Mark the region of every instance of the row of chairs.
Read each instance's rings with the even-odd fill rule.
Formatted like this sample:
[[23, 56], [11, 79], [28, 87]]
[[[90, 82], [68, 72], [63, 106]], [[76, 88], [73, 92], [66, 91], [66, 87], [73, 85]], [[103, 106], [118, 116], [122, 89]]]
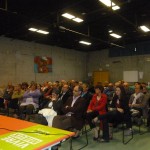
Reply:
[[[122, 127], [118, 127], [118, 129], [122, 131], [122, 143], [125, 145], [129, 143], [134, 137], [135, 131], [133, 133], [132, 131], [130, 136], [126, 136], [125, 134], [126, 126], [125, 122], [122, 122], [118, 125]], [[88, 147], [89, 142], [88, 137], [88, 133], [92, 130], [86, 126], [88, 126], [85, 122], [85, 124], [82, 130], [81, 134], [84, 136], [85, 136], [85, 141], [84, 145], [83, 145], [77, 150], [80, 150], [86, 147], [87, 145]], [[147, 122], [146, 119], [141, 116], [142, 122], [143, 123], [138, 124], [133, 124], [133, 126], [136, 125], [138, 127], [138, 131], [139, 135], [142, 135], [150, 131], [146, 130], [148, 131], [142, 131], [141, 128], [142, 126], [145, 127], [147, 126]]]

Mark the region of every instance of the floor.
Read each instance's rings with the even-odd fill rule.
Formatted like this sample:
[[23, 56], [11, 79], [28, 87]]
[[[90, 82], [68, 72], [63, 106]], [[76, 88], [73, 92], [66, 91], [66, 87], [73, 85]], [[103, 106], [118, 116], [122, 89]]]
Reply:
[[[149, 129], [143, 126], [141, 129], [141, 133], [145, 133], [143, 134], [139, 134], [138, 129], [139, 128], [135, 126], [133, 127], [134, 131], [134, 135], [133, 139], [127, 144], [125, 146], [122, 142], [122, 132], [121, 130], [114, 132], [113, 139], [108, 143], [100, 143], [92, 140], [93, 136], [92, 132], [91, 130], [88, 134], [89, 143], [87, 147], [83, 148], [83, 150], [150, 150], [150, 133]], [[85, 135], [81, 135], [78, 139], [73, 140], [73, 150], [79, 150], [85, 143]], [[69, 140], [68, 140], [64, 142], [59, 149], [60, 150], [69, 150]], [[126, 137], [127, 140], [130, 137]]]

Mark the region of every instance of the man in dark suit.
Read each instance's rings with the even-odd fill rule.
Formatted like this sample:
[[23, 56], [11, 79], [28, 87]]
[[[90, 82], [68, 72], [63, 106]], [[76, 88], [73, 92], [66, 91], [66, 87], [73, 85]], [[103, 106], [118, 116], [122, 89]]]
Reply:
[[69, 86], [66, 84], [64, 84], [61, 91], [59, 98], [60, 99], [62, 100], [63, 104], [65, 104], [67, 100], [71, 95], [72, 97], [72, 93], [69, 89]]
[[79, 132], [82, 128], [84, 124], [84, 120], [83, 116], [85, 112], [85, 108], [86, 104], [84, 99], [81, 96], [83, 90], [82, 87], [78, 86], [75, 86], [73, 92], [73, 96], [68, 98], [68, 99], [64, 105], [62, 109], [64, 115], [59, 115], [55, 117], [54, 117], [52, 126], [58, 128], [66, 130], [70, 130], [68, 129], [73, 128], [75, 132], [76, 132], [75, 137], [77, 137], [79, 136]]
[[86, 109], [87, 109], [89, 105], [92, 98], [92, 94], [88, 91], [89, 89], [89, 85], [86, 83], [85, 82], [82, 86], [83, 90], [81, 97], [83, 97], [85, 99], [86, 103]]

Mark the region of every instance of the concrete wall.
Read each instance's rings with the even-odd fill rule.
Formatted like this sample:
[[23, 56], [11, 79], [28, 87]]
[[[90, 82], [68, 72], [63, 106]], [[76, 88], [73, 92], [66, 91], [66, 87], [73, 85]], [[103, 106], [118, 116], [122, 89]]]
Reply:
[[[108, 49], [104, 50], [91, 52], [87, 53], [77, 51], [70, 49], [64, 49], [59, 47], [44, 45], [32, 42], [27, 42], [19, 40], [9, 39], [11, 38], [0, 37], [0, 86], [9, 83], [7, 82], [18, 83], [25, 81], [29, 82], [33, 80], [39, 83], [43, 83], [45, 81], [54, 81], [63, 79], [68, 80], [72, 79], [79, 80], [87, 80], [87, 73], [91, 73], [98, 70], [108, 70], [110, 73], [110, 81], [113, 82], [123, 79], [123, 71], [131, 71], [136, 70], [144, 73], [143, 78], [138, 81], [150, 82], [150, 60], [150, 55], [124, 56], [126, 57], [114, 57], [112, 58], [108, 56]], [[34, 56], [47, 56], [52, 57], [53, 63], [53, 68], [52, 66], [53, 71], [50, 73], [34, 73]]]
[[[88, 65], [87, 63], [88, 68], [88, 72], [91, 72], [99, 70], [108, 70], [110, 73], [110, 81], [113, 82], [124, 79], [123, 78], [123, 71], [133, 71], [137, 70], [137, 71], [145, 73], [143, 75], [143, 79], [139, 79], [140, 82], [148, 82], [150, 81], [150, 55], [138, 55], [134, 56], [118, 57], [112, 57], [114, 58], [108, 57], [108, 50], [103, 50], [101, 51], [89, 52], [88, 54], [89, 58]], [[147, 61], [148, 59], [149, 61]]]
[[[0, 85], [6, 84], [9, 82], [15, 83], [19, 83], [25, 81], [29, 82], [33, 80], [33, 81], [37, 81], [38, 83], [42, 83], [45, 81], [54, 81], [63, 79], [68, 80], [72, 79], [79, 80], [84, 80], [86, 77], [86, 55], [88, 54], [69, 49], [65, 49], [58, 47], [51, 46], [39, 44], [31, 42], [27, 42], [19, 40], [9, 39], [11, 38], [0, 37]], [[52, 58], [53, 64], [52, 69], [54, 70], [50, 73], [34, 73], [34, 57], [37, 56], [47, 56]]]

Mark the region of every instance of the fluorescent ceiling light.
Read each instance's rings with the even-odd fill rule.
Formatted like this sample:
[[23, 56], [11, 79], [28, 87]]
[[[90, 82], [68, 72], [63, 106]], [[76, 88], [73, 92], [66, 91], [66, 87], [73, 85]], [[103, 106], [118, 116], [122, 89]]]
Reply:
[[112, 7], [113, 10], [117, 10], [121, 8], [120, 7], [110, 0], [98, 0], [108, 7]]
[[116, 5], [116, 6], [111, 7], [113, 8], [111, 9], [116, 10], [120, 9], [120, 7]]
[[43, 34], [49, 34], [49, 32], [42, 30], [37, 30], [36, 32]]
[[91, 43], [84, 41], [79, 41], [79, 43], [87, 45], [91, 45]]
[[115, 5], [115, 3], [114, 3], [110, 0], [98, 0], [107, 6], [110, 7]]
[[65, 30], [66, 28], [63, 26], [59, 26], [59, 29]]
[[74, 16], [68, 13], [64, 13], [63, 15], [62, 13], [62, 16], [71, 20], [71, 19], [76, 22], [81, 23], [79, 22], [83, 22], [84, 21], [80, 18]]
[[34, 32], [38, 30], [39, 29], [34, 28], [31, 28], [27, 29]]
[[145, 32], [149, 32], [150, 30], [149, 28], [143, 25], [144, 26], [140, 26], [141, 30], [143, 30]]
[[114, 31], [110, 30], [109, 29], [109, 33], [112, 33]]
[[116, 38], [120, 38], [123, 37], [115, 33], [111, 33], [110, 35]]
[[64, 14], [61, 15], [66, 18], [71, 19], [75, 18], [76, 17], [68, 13], [64, 13]]
[[75, 19], [71, 19], [74, 20], [76, 22], [81, 23], [79, 22], [83, 22], [83, 20], [79, 18], [73, 18]]

